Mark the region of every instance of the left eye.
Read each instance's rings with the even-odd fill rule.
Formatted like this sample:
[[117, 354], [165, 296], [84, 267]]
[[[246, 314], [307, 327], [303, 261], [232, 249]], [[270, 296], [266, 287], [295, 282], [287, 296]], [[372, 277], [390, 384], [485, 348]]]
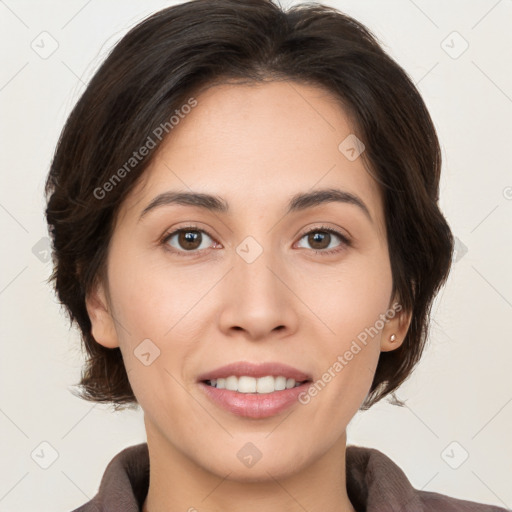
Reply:
[[[348, 239], [340, 233], [330, 228], [318, 228], [304, 234], [301, 238], [301, 240], [305, 238], [315, 251], [319, 253], [328, 254], [339, 251], [345, 246], [349, 246], [350, 244]], [[342, 247], [337, 249], [332, 250], [331, 242], [333, 241], [333, 236], [341, 241], [337, 247]]]

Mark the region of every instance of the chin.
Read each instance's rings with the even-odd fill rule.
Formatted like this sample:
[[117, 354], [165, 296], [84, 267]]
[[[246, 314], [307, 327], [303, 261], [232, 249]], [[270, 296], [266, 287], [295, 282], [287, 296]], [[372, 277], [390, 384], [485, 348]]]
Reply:
[[[309, 464], [314, 462], [320, 455], [305, 453], [303, 443], [300, 451], [296, 445], [289, 445], [285, 451], [282, 444], [277, 446], [261, 437], [245, 436], [243, 441], [236, 441], [219, 449], [219, 446], [211, 446], [211, 457], [204, 459], [204, 452], [195, 458], [195, 462], [205, 470], [220, 477], [232, 481], [250, 483], [264, 482], [274, 479], [285, 479], [300, 471]], [[301, 442], [297, 439], [297, 443]]]

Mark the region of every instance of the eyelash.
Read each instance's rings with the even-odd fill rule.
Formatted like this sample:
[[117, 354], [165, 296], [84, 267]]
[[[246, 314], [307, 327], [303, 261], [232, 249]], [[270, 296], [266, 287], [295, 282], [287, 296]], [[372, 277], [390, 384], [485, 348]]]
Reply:
[[[304, 233], [300, 236], [299, 240], [312, 233], [320, 232], [333, 234], [342, 240], [341, 247], [336, 249], [324, 250], [319, 250], [311, 249], [315, 254], [319, 254], [325, 256], [341, 252], [344, 248], [351, 247], [352, 243], [346, 236], [335, 230], [326, 226], [320, 226]], [[204, 233], [214, 241], [214, 237], [208, 233], [208, 231], [193, 225], [189, 225], [178, 229], [164, 236], [161, 242], [167, 248], [169, 247], [168, 242], [173, 236], [181, 232], [195, 231]], [[200, 251], [179, 251], [171, 247], [170, 252], [179, 256], [190, 256], [198, 253]]]

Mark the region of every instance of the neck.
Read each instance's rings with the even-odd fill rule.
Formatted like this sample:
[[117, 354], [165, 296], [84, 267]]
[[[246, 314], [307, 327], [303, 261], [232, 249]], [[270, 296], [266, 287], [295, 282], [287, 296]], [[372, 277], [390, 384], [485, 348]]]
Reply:
[[171, 511], [210, 512], [221, 510], [227, 512], [242, 510], [246, 512], [259, 512], [263, 509], [267, 512], [302, 512], [306, 510], [321, 510], [325, 512], [356, 512], [347, 495], [345, 467], [346, 437], [345, 432], [330, 449], [310, 464], [299, 471], [285, 476], [274, 476], [271, 471], [267, 471], [268, 478], [246, 481], [229, 478], [229, 472], [225, 475], [214, 474], [192, 460], [159, 434], [153, 428], [147, 428], [148, 447], [150, 462], [150, 482], [147, 496], [141, 512], [167, 512]]

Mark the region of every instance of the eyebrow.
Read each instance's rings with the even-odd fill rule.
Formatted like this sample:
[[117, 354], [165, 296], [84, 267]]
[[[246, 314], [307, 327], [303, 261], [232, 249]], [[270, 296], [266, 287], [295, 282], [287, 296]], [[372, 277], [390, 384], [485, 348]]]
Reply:
[[[145, 207], [140, 216], [139, 220], [152, 210], [162, 206], [175, 204], [198, 207], [211, 212], [229, 214], [230, 212], [229, 205], [226, 200], [219, 196], [202, 193], [192, 192], [184, 192], [168, 191], [157, 196]], [[295, 194], [289, 201], [286, 214], [293, 213], [333, 202], [349, 204], [356, 206], [366, 215], [369, 220], [373, 223], [369, 210], [363, 201], [356, 195], [349, 192], [331, 188], [325, 189], [318, 189], [311, 192]]]

